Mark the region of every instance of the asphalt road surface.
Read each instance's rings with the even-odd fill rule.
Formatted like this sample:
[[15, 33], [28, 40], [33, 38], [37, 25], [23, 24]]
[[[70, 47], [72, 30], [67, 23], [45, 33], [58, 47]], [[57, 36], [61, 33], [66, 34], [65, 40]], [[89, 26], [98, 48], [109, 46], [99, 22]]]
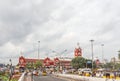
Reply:
[[46, 75], [48, 76], [34, 76], [34, 81], [69, 81], [62, 78], [55, 77], [51, 75]]

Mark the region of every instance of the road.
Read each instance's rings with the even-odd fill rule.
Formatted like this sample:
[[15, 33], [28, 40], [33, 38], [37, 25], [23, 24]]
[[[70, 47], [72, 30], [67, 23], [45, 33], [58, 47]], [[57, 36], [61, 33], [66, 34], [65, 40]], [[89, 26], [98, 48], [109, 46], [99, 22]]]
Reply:
[[61, 78], [53, 77], [52, 75], [48, 75], [46, 76], [34, 76], [34, 81], [69, 81]]

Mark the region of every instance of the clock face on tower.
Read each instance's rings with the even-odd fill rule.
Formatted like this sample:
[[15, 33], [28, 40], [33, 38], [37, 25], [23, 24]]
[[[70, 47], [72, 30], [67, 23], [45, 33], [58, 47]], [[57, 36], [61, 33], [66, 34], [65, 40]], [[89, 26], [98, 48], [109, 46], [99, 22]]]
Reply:
[[82, 51], [80, 47], [79, 48], [75, 48], [74, 55], [75, 57], [82, 56]]

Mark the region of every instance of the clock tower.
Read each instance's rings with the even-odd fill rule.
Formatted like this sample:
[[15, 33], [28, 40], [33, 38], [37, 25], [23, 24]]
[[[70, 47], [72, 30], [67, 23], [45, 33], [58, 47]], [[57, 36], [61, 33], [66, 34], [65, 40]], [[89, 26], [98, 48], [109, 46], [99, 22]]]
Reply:
[[82, 57], [82, 50], [79, 45], [79, 43], [77, 43], [77, 46], [74, 51], [74, 57]]

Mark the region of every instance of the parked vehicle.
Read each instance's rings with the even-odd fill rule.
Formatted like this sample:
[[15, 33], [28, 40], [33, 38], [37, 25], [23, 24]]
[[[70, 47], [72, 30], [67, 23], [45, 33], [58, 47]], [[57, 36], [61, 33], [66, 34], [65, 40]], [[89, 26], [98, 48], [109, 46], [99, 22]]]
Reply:
[[43, 76], [46, 76], [47, 74], [48, 73], [44, 70], [42, 73]]
[[33, 75], [38, 76], [38, 74], [39, 74], [37, 70], [34, 70], [33, 73]]
[[107, 78], [112, 79], [116, 77], [116, 75], [115, 77], [113, 72], [104, 72], [102, 77], [105, 78]]
[[120, 73], [119, 71], [116, 75], [116, 79], [120, 80]]
[[83, 68], [81, 69], [82, 68], [78, 69], [78, 73], [79, 75], [90, 76], [92, 72], [90, 68]]

